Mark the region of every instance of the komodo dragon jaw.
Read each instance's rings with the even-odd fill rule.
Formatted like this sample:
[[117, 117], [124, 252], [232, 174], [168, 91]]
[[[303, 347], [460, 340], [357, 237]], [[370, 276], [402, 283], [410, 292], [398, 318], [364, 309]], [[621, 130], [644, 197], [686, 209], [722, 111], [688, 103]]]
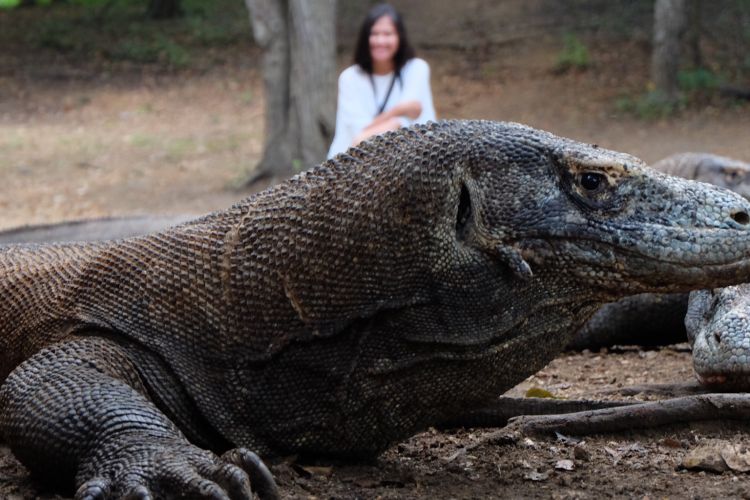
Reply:
[[723, 391], [747, 391], [750, 387], [750, 316], [750, 283], [718, 289], [694, 291], [690, 295], [685, 323], [687, 335], [693, 351], [693, 368], [698, 379], [703, 385], [714, 386]]

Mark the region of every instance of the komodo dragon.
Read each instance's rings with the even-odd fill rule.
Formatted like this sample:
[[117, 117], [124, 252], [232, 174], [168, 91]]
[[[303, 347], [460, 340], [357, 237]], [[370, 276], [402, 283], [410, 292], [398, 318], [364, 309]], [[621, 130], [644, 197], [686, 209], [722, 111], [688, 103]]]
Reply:
[[94, 241], [125, 238], [155, 232], [186, 221], [194, 217], [186, 215], [136, 215], [134, 216], [110, 217], [66, 221], [58, 223], [21, 226], [0, 230], [0, 244], [17, 243], [32, 243]]
[[[688, 294], [678, 293], [676, 294], [641, 294], [624, 298], [616, 302], [602, 306], [575, 336], [569, 347], [573, 349], [594, 349], [615, 345], [636, 345], [651, 346], [685, 342], [686, 336], [684, 321], [688, 302]], [[704, 153], [683, 153], [670, 156], [654, 164], [653, 168], [668, 174], [708, 183], [734, 191], [750, 200], [750, 164], [727, 157]]]
[[750, 283], [718, 289], [691, 292], [685, 323], [688, 339], [692, 346], [694, 371], [701, 383], [722, 390], [749, 391], [750, 387]]
[[172, 497], [249, 498], [249, 479], [263, 497], [278, 494], [268, 472], [250, 449], [262, 455], [295, 453], [367, 458], [420, 430], [483, 405], [549, 363], [603, 300], [646, 291], [665, 292], [731, 285], [750, 279], [750, 204], [735, 193], [657, 173], [633, 157], [565, 139], [517, 124], [473, 121], [447, 121], [386, 134], [234, 206], [156, 234], [114, 242], [0, 247], [0, 373], [0, 432], [16, 456], [39, 477], [75, 485], [78, 499]]

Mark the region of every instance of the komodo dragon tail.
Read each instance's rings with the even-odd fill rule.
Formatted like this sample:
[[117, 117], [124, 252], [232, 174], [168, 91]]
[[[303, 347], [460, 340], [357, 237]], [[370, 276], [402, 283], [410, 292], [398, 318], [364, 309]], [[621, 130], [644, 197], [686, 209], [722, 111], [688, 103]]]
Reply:
[[21, 362], [43, 346], [63, 338], [71, 333], [72, 317], [75, 313], [76, 289], [80, 284], [79, 276], [105, 244], [60, 244], [56, 245], [20, 245], [0, 246], [0, 318], [14, 318], [0, 322], [0, 381], [4, 380], [8, 373]]

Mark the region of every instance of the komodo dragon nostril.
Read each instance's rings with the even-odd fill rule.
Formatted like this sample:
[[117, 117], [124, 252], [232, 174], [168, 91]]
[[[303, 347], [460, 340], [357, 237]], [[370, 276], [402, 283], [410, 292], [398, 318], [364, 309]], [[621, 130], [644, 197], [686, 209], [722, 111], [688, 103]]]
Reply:
[[717, 330], [713, 332], [713, 336], [716, 341], [716, 342], [720, 344], [722, 339], [722, 335], [721, 331]]
[[750, 217], [747, 213], [743, 211], [738, 211], [740, 212], [735, 212], [731, 214], [731, 218], [738, 223], [743, 225], [747, 225], [750, 221]]

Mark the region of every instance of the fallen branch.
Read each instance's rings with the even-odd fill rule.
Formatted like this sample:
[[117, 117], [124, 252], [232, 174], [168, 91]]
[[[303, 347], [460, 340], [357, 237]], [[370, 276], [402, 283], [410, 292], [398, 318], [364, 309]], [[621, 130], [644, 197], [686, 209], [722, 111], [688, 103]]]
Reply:
[[711, 393], [709, 389], [695, 381], [694, 382], [670, 384], [649, 384], [628, 386], [619, 388], [602, 390], [595, 393], [598, 395], [607, 395], [634, 396], [638, 395], [659, 396], [663, 399], [692, 395]]
[[564, 414], [548, 415], [520, 416], [512, 419], [507, 426], [497, 432], [506, 439], [526, 435], [551, 434], [555, 432], [567, 435], [589, 435], [637, 429], [646, 429], [666, 425], [711, 420], [750, 420], [750, 396], [746, 393], [740, 394], [709, 394], [688, 396], [666, 400], [650, 402]]
[[511, 418], [523, 415], [554, 415], [623, 406], [638, 403], [629, 401], [570, 400], [566, 400], [547, 398], [524, 398], [500, 397], [492, 403], [481, 409], [469, 412], [458, 417], [447, 421], [441, 424], [440, 428], [471, 427], [504, 427]]

